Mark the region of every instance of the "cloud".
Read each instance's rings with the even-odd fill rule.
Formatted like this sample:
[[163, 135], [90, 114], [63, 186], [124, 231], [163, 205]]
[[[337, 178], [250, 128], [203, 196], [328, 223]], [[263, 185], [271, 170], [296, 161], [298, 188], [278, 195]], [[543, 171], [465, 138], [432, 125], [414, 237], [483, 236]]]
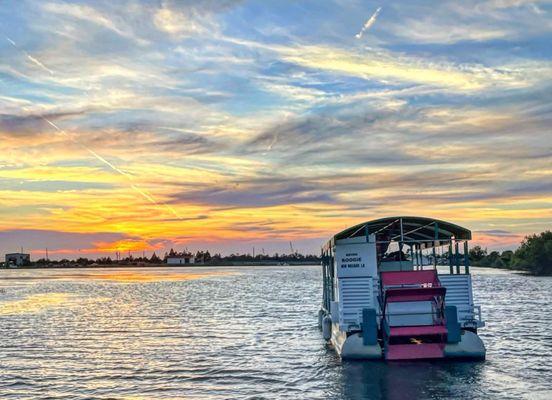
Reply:
[[[84, 233], [62, 231], [34, 229], [18, 229], [14, 230], [6, 230], [0, 231], [0, 243], [2, 243], [2, 253], [19, 251], [20, 247], [27, 249], [32, 249], [43, 252], [47, 247], [50, 251], [63, 250], [68, 250], [75, 251], [88, 248], [92, 242], [112, 242], [126, 239], [127, 240], [135, 239], [125, 234], [119, 233], [104, 232]], [[37, 256], [42, 257], [43, 253]]]
[[149, 146], [155, 146], [168, 152], [174, 152], [181, 155], [184, 154], [195, 154], [216, 153], [227, 147], [227, 144], [222, 142], [213, 140], [206, 136], [184, 131], [178, 128], [166, 127], [158, 127], [162, 131], [174, 131], [178, 134], [165, 139], [156, 136], [156, 139], [147, 144]]
[[480, 90], [493, 81], [499, 84], [507, 84], [507, 76], [498, 75], [491, 69], [472, 66], [457, 66], [446, 63], [427, 63], [422, 60], [382, 51], [367, 52], [360, 53], [322, 46], [304, 46], [300, 48], [282, 52], [282, 59], [310, 68], [359, 77], [364, 79], [397, 84], [410, 83], [428, 85], [462, 91], [471, 91]]
[[200, 22], [195, 16], [187, 15], [182, 12], [163, 7], [157, 10], [154, 16], [154, 23], [157, 28], [170, 34], [178, 37], [182, 37], [186, 35], [202, 34], [209, 31], [209, 29], [206, 25], [207, 21]]
[[404, 25], [396, 27], [393, 32], [397, 35], [410, 39], [416, 43], [439, 43], [450, 44], [462, 41], [470, 41], [481, 42], [499, 39], [506, 38], [511, 34], [509, 30], [501, 28], [488, 28], [483, 26], [476, 29], [469, 26], [448, 25], [437, 22], [425, 20], [413, 20]]
[[231, 0], [209, 0], [200, 2], [184, 0], [171, 0], [162, 2], [162, 6], [156, 10], [153, 19], [154, 24], [158, 29], [167, 33], [176, 38], [180, 39], [184, 37], [198, 35], [207, 35], [212, 36], [219, 28], [217, 23], [213, 17], [213, 14], [224, 11], [242, 2], [241, 1]]
[[23, 190], [47, 193], [51, 192], [84, 190], [93, 189], [109, 189], [114, 187], [112, 184], [104, 182], [84, 182], [81, 177], [81, 181], [46, 179], [41, 179], [37, 177], [34, 179], [6, 179], [2, 178], [6, 171], [0, 171], [0, 186], [5, 190]]
[[475, 233], [479, 235], [480, 234], [491, 236], [500, 237], [513, 237], [518, 238], [519, 236], [520, 235], [509, 231], [498, 229], [494, 229], [492, 230], [479, 230], [475, 232]]
[[374, 24], [382, 8], [378, 7], [374, 13], [372, 15], [365, 23], [359, 33], [358, 33], [354, 36], [358, 39], [362, 38], [362, 37], [366, 31], [370, 29]]
[[67, 111], [65, 112], [39, 113], [16, 115], [18, 114], [0, 114], [0, 135], [8, 135], [18, 137], [22, 135], [25, 137], [46, 134], [50, 134], [49, 129], [49, 125], [45, 120], [58, 120], [75, 116], [83, 115], [86, 111]]
[[166, 0], [162, 2], [166, 5], [172, 5], [181, 8], [193, 8], [199, 12], [206, 13], [215, 13], [225, 11], [230, 8], [235, 7], [243, 3], [243, 0], [205, 0], [198, 2], [195, 0]]
[[478, 244], [486, 248], [490, 251], [497, 249], [502, 250], [506, 249], [515, 250], [522, 241], [525, 235], [500, 229], [491, 229], [487, 230], [477, 230], [473, 232], [473, 245]]
[[509, 1], [498, 0], [496, 1], [466, 1], [461, 3], [453, 1], [443, 1], [438, 4], [430, 3], [423, 4], [406, 2], [395, 9], [398, 15], [396, 19], [388, 21], [383, 29], [387, 34], [386, 38], [390, 43], [424, 44], [443, 44], [450, 45], [471, 42], [514, 42], [528, 36], [546, 35], [550, 28], [550, 23], [546, 20], [546, 16], [534, 1], [517, 0]]
[[25, 54], [26, 58], [53, 76], [54, 72], [43, 64], [42, 62], [25, 51], [24, 50], [20, 50], [16, 43], [13, 40], [6, 36], [6, 40], [13, 46], [21, 51]]
[[[493, 182], [488, 171], [466, 171], [460, 168], [442, 170], [420, 164], [419, 168], [414, 172], [400, 170], [393, 172], [387, 170], [370, 172], [370, 168], [345, 170], [341, 169], [333, 172], [315, 173], [291, 176], [275, 173], [264, 173], [255, 177], [232, 180], [223, 185], [207, 182], [191, 185], [176, 182], [170, 183], [176, 187], [171, 196], [174, 204], [191, 202], [223, 207], [269, 207], [280, 205], [319, 203], [330, 205], [340, 205], [349, 209], [365, 206], [376, 206], [387, 200], [399, 204], [406, 204], [413, 201], [445, 203], [461, 203], [494, 199], [511, 200], [518, 198], [531, 198], [548, 193], [551, 188], [539, 186], [536, 178], [532, 184], [527, 184], [521, 187], [517, 184], [503, 184], [500, 190], [488, 188]], [[371, 161], [375, 164], [382, 164], [374, 154]], [[187, 187], [185, 191], [177, 190], [183, 186]], [[425, 191], [421, 192], [419, 187], [426, 187]], [[401, 194], [395, 194], [399, 189]]]
[[48, 13], [56, 14], [63, 17], [67, 17], [90, 23], [109, 30], [127, 38], [137, 39], [129, 28], [121, 28], [109, 17], [95, 8], [91, 6], [80, 4], [75, 4], [55, 2], [46, 2], [41, 5], [42, 9]]
[[48, 119], [44, 118], [48, 124], [54, 128], [60, 133], [69, 138], [74, 142], [85, 149], [89, 153], [98, 160], [109, 167], [112, 170], [127, 179], [129, 185], [135, 192], [160, 209], [164, 209], [178, 218], [180, 218], [179, 214], [171, 207], [169, 205], [159, 201], [154, 195], [147, 190], [141, 187], [134, 181], [134, 177], [115, 165], [81, 142], [73, 137], [71, 137], [62, 129]]
[[235, 182], [221, 187], [209, 187], [196, 190], [188, 190], [184, 192], [175, 193], [171, 195], [171, 203], [176, 204], [183, 202], [191, 202], [215, 206], [234, 207], [266, 207], [278, 205], [284, 205], [306, 203], [333, 202], [330, 195], [322, 193], [314, 187], [310, 187], [300, 183], [287, 182], [273, 183], [269, 185], [259, 184], [253, 182], [245, 183]]

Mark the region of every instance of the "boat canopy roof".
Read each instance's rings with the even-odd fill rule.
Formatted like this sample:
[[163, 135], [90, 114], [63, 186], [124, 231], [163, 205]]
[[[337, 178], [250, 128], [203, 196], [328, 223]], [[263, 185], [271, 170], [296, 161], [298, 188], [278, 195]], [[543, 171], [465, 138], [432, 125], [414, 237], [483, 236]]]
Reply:
[[427, 217], [403, 216], [396, 217], [388, 217], [361, 223], [346, 229], [335, 235], [328, 244], [333, 243], [338, 240], [365, 236], [375, 234], [377, 242], [391, 242], [418, 243], [424, 248], [442, 245], [453, 240], [471, 240], [471, 231], [452, 223]]

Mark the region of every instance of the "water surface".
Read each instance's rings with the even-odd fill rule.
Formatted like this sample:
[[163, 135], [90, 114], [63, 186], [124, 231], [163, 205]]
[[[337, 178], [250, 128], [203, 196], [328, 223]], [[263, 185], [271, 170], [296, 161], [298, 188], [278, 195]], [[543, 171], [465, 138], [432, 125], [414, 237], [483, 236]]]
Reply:
[[342, 362], [321, 338], [315, 322], [321, 296], [320, 267], [316, 266], [284, 267], [211, 267], [110, 269], [0, 270], [0, 397], [8, 399], [132, 399], [264, 399], [439, 399], [444, 398], [471, 399], [548, 399], [552, 398], [552, 279], [521, 276], [507, 271], [473, 269], [476, 302], [482, 305], [487, 327], [479, 331], [488, 349], [486, 362]]

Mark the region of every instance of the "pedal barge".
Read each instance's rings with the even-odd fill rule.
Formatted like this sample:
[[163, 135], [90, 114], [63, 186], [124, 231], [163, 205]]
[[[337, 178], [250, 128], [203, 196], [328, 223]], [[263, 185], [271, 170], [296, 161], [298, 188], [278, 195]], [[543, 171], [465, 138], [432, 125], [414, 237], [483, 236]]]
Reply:
[[397, 360], [433, 359], [484, 359], [486, 350], [477, 332], [484, 324], [481, 318], [481, 309], [473, 303], [472, 280], [469, 269], [468, 242], [472, 237], [469, 230], [448, 222], [422, 217], [391, 217], [371, 221], [351, 227], [335, 235], [323, 248], [323, 299], [319, 317], [319, 325], [326, 340], [330, 341], [337, 352], [344, 359], [374, 359]]

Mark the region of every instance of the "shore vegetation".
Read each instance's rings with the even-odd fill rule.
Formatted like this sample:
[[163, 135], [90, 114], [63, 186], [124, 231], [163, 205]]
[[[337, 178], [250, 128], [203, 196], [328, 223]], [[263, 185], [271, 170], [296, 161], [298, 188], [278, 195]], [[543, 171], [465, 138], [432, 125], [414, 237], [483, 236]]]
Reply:
[[552, 231], [548, 230], [539, 234], [527, 235], [515, 251], [507, 250], [502, 252], [494, 251], [489, 252], [479, 246], [474, 247], [469, 251], [470, 261], [475, 266], [521, 270], [525, 271], [533, 275], [552, 275]]

